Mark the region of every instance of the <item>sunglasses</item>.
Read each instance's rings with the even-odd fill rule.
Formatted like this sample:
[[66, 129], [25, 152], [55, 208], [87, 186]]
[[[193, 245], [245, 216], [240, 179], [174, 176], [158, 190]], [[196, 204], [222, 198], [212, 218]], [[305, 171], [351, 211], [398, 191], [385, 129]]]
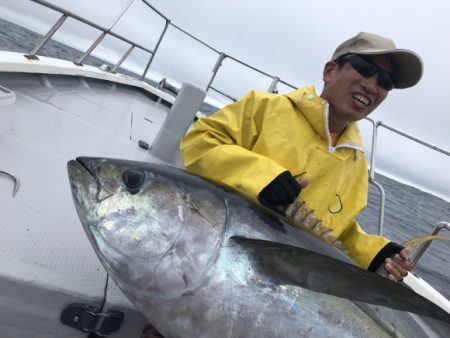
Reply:
[[387, 71], [382, 69], [375, 63], [367, 59], [360, 55], [356, 54], [349, 54], [339, 57], [334, 61], [339, 65], [341, 65], [347, 61], [349, 62], [353, 69], [360, 73], [363, 77], [367, 78], [371, 77], [377, 73], [377, 82], [378, 86], [388, 91], [392, 90], [395, 86], [392, 78], [392, 74]]

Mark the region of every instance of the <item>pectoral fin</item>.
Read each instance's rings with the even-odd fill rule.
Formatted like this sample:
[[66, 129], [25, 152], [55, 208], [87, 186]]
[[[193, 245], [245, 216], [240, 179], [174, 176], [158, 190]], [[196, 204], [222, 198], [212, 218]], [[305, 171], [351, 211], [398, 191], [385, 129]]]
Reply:
[[232, 237], [238, 244], [246, 249], [254, 259], [257, 269], [266, 274], [270, 274], [270, 278], [280, 284], [296, 285], [310, 290], [348, 299], [373, 304], [385, 306], [399, 310], [411, 312], [435, 318], [450, 323], [450, 314], [433, 303], [402, 284], [393, 282], [372, 272], [367, 271], [355, 266], [315, 252], [300, 248], [269, 241], [258, 240], [242, 237]]

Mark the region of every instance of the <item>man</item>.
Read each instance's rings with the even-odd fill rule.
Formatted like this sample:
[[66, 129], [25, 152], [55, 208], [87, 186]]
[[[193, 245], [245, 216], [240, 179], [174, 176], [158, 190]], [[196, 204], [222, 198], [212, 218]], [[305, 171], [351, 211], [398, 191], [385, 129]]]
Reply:
[[264, 204], [270, 207], [289, 206], [297, 199], [303, 201], [309, 210], [314, 210], [314, 220], [319, 221], [331, 242], [339, 242], [351, 258], [361, 267], [373, 271], [384, 268], [389, 279], [400, 282], [412, 267], [407, 258], [408, 252], [399, 245], [381, 236], [366, 234], [355, 220], [359, 212], [366, 206], [368, 190], [368, 166], [363, 151], [360, 133], [355, 122], [362, 119], [375, 110], [393, 88], [405, 88], [413, 86], [420, 80], [423, 68], [420, 57], [412, 51], [397, 49], [392, 40], [373, 34], [362, 32], [339, 45], [323, 72], [324, 89], [319, 97], [312, 86], [298, 89], [290, 94], [278, 95], [269, 93], [251, 92], [241, 100], [221, 109], [211, 117], [200, 119], [182, 141], [181, 148], [185, 166], [189, 171], [232, 186], [246, 194], [257, 197]]

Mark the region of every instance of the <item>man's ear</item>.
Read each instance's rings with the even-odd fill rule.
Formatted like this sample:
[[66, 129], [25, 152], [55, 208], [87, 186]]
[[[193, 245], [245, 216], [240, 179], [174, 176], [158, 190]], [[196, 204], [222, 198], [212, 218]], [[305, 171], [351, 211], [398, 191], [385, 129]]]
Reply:
[[325, 84], [329, 82], [331, 79], [334, 73], [338, 70], [339, 66], [333, 61], [328, 61], [325, 65], [323, 71], [323, 80]]

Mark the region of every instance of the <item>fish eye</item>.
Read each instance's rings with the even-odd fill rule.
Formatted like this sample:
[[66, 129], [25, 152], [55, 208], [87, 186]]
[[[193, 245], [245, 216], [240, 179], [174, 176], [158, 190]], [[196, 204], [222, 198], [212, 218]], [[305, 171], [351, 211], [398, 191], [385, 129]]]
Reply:
[[145, 180], [145, 174], [142, 170], [136, 169], [128, 169], [123, 172], [122, 178], [124, 183], [127, 188], [128, 191], [132, 194], [136, 194], [139, 190]]

